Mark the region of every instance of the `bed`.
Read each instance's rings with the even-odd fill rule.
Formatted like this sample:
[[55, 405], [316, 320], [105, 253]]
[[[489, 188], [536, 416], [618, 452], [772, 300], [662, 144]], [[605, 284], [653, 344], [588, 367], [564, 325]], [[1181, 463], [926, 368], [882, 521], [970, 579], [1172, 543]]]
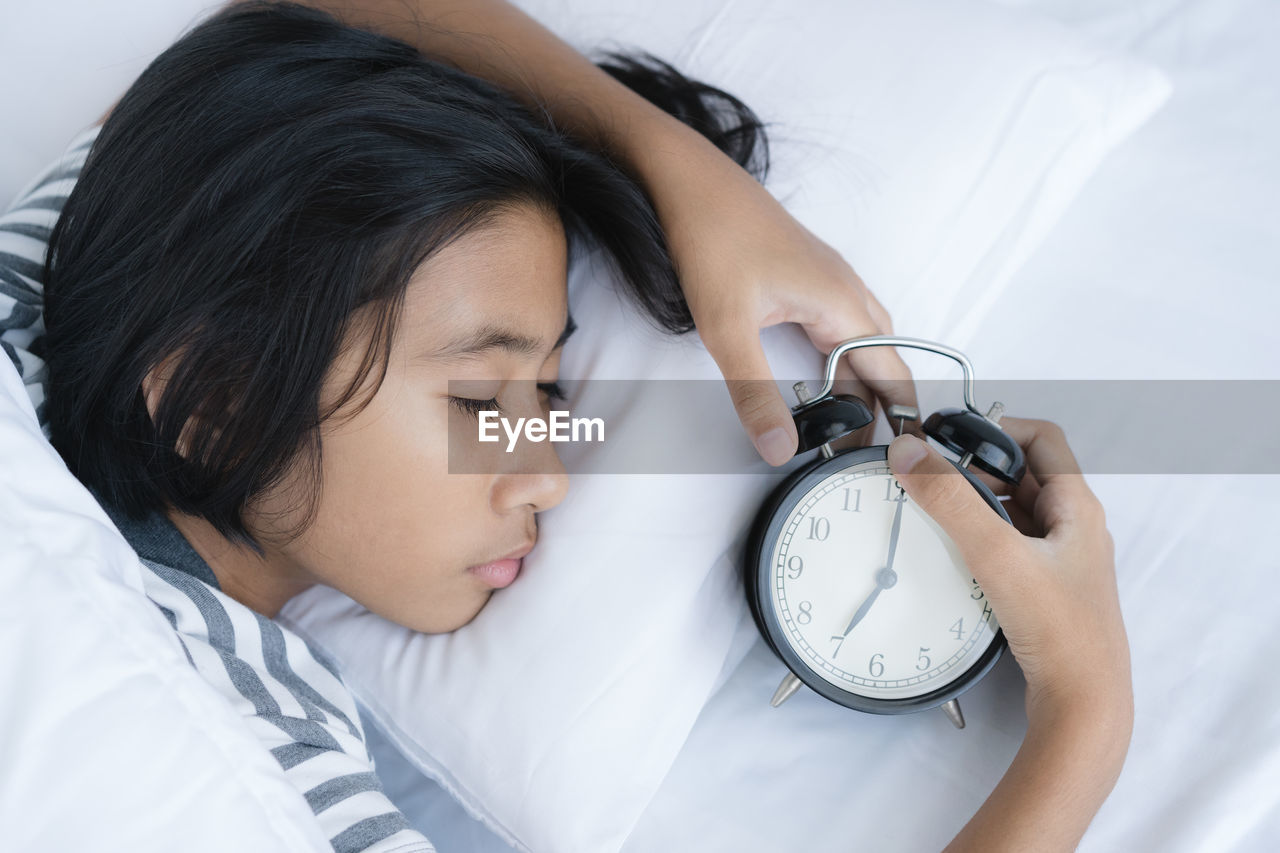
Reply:
[[[1039, 15], [1162, 69], [1174, 85], [1170, 102], [1107, 157], [1065, 212], [989, 305], [949, 326], [948, 342], [968, 353], [985, 377], [1007, 380], [1255, 381], [1238, 387], [1266, 392], [1279, 377], [1280, 221], [1274, 210], [1280, 191], [1280, 86], [1280, 8], [1264, 0], [1085, 0], [1000, 0], [1020, 13]], [[1202, 441], [1258, 448], [1260, 474], [1238, 474], [1203, 466], [1196, 473], [1088, 472], [1115, 539], [1120, 593], [1132, 650], [1137, 721], [1124, 773], [1081, 843], [1081, 850], [1262, 851], [1280, 848], [1280, 686], [1271, 676], [1280, 642], [1276, 587], [1280, 558], [1264, 539], [1280, 509], [1280, 456], [1272, 456], [1274, 425], [1253, 419], [1249, 399], [1232, 409], [1198, 412], [1195, 396], [1184, 401]], [[760, 640], [750, 618], [737, 621], [717, 684], [620, 848], [625, 853], [660, 851], [909, 851], [941, 848], [980, 805], [1010, 763], [1025, 730], [1021, 677], [1010, 655], [963, 698], [967, 728], [957, 731], [939, 712], [888, 718], [855, 714], [802, 690], [777, 709], [768, 702], [785, 670]], [[366, 723], [379, 774], [394, 800], [442, 852], [504, 853], [517, 848], [405, 757], [370, 718]], [[63, 145], [66, 125], [51, 124], [11, 145], [2, 176], [6, 199]], [[44, 93], [5, 83], [6, 113], [57, 108]], [[179, 27], [190, 11], [155, 3], [155, 13]], [[96, 101], [108, 104], [114, 83], [104, 82]], [[30, 8], [5, 15], [48, 15]], [[907, 356], [922, 376], [929, 366]], [[84, 15], [107, 13], [80, 3]]]

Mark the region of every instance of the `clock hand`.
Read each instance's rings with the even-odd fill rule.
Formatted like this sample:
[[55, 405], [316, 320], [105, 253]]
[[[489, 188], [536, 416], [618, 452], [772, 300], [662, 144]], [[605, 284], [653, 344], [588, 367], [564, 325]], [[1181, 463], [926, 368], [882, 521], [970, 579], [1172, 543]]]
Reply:
[[889, 551], [885, 567], [891, 570], [894, 562], [901, 524], [903, 505], [906, 501], [905, 491], [900, 488], [900, 497], [897, 501], [897, 505], [891, 529], [889, 547]]
[[901, 526], [902, 508], [906, 500], [904, 491], [900, 488], [900, 494], [891, 528], [889, 550], [886, 566], [878, 571], [876, 575], [877, 586], [857, 610], [843, 633], [845, 637], [866, 615], [882, 590], [890, 588], [896, 584], [898, 578], [892, 567], [894, 560]]
[[877, 571], [876, 576], [877, 586], [857, 610], [843, 633], [845, 637], [868, 613], [881, 591], [890, 588], [897, 583], [897, 574], [890, 568], [886, 567]]

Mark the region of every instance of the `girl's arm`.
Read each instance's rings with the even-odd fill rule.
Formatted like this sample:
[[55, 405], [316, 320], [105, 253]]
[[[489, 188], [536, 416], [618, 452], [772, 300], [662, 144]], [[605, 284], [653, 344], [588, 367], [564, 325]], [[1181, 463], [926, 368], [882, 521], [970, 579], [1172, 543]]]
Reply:
[[1064, 708], [1057, 719], [1031, 720], [1027, 735], [1011, 765], [990, 796], [946, 849], [950, 853], [965, 851], [1073, 851], [1099, 808], [1111, 791], [1120, 772], [1128, 746], [1132, 713], [1126, 721], [1123, 695], [1119, 695], [1110, 708], [1091, 707], [1082, 701], [1071, 703], [1075, 709]]
[[[746, 431], [766, 461], [779, 466], [794, 456], [798, 438], [788, 407], [772, 381], [772, 374], [759, 339], [760, 328], [786, 322], [799, 323], [817, 348], [827, 354], [843, 339], [893, 332], [890, 317], [845, 259], [794, 219], [761, 185], [702, 135], [621, 84], [515, 6], [501, 0], [303, 0], [351, 25], [395, 37], [502, 87], [531, 106], [545, 105], [559, 127], [609, 152], [628, 167], [650, 193], [667, 237], [682, 287], [701, 338], [729, 384], [730, 395]], [[852, 352], [838, 374], [859, 397], [885, 405], [917, 403], [910, 372], [894, 348], [865, 348]]]

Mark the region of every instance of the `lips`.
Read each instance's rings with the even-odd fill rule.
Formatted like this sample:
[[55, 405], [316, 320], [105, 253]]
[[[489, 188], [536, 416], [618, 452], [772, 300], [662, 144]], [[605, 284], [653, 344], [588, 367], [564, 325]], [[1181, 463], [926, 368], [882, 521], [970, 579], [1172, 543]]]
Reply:
[[468, 571], [474, 574], [488, 585], [496, 589], [508, 586], [518, 577], [522, 564], [522, 558], [532, 550], [535, 542], [530, 542], [503, 557], [490, 562], [474, 566], [468, 567]]

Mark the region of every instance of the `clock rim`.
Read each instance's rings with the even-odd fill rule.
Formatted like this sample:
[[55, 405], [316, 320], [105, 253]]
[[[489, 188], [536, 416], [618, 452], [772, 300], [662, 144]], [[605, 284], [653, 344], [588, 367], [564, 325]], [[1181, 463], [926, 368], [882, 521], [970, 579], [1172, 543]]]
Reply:
[[[809, 688], [830, 701], [852, 709], [875, 714], [904, 714], [936, 708], [964, 693], [992, 669], [1008, 646], [1002, 628], [998, 629], [987, 649], [967, 668], [953, 679], [935, 690], [914, 697], [876, 698], [843, 689], [822, 678], [791, 646], [773, 607], [764, 605], [771, 602], [772, 582], [772, 548], [786, 518], [810, 487], [839, 470], [867, 462], [887, 462], [888, 444], [842, 450], [828, 458], [820, 457], [793, 472], [769, 494], [753, 522], [745, 553], [744, 584], [752, 614], [762, 637], [787, 668]], [[1012, 523], [1005, 509], [989, 488], [974, 475], [949, 460], [1006, 523]]]

